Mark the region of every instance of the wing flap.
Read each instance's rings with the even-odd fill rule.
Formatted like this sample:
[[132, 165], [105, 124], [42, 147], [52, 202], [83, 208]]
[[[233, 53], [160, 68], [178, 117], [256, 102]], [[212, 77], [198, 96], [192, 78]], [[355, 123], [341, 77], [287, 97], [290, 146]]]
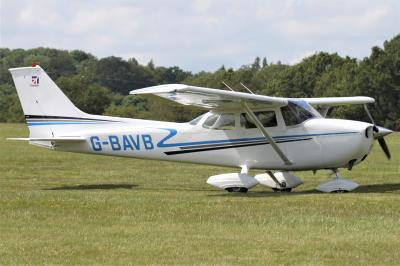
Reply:
[[247, 93], [230, 91], [192, 86], [181, 84], [169, 84], [165, 85], [160, 85], [131, 91], [130, 94], [134, 95], [145, 94], [153, 94], [184, 105], [191, 105], [209, 109], [222, 108], [236, 108], [240, 109], [243, 107], [239, 104], [244, 101], [253, 106], [259, 105], [266, 106], [282, 106], [287, 105], [287, 99], [285, 98], [273, 97]]

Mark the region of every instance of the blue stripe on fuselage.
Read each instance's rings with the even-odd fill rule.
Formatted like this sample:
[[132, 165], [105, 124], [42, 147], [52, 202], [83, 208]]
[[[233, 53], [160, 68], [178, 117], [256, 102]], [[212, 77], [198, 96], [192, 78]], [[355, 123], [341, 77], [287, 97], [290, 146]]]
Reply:
[[[169, 144], [164, 142], [170, 139], [177, 135], [177, 130], [169, 128], [160, 128], [160, 129], [169, 131], [169, 135], [168, 135], [160, 141], [158, 142], [157, 147], [161, 148], [172, 147], [178, 147], [195, 145], [210, 144], [234, 143], [239, 142], [250, 141], [265, 140], [265, 137], [246, 138], [234, 139], [214, 140], [204, 141], [186, 142], [180, 143], [173, 143]], [[358, 132], [348, 131], [350, 132], [336, 132], [328, 133], [306, 134], [296, 135], [274, 136], [273, 139], [278, 140], [291, 138], [306, 137], [321, 136], [336, 135], [353, 134]]]

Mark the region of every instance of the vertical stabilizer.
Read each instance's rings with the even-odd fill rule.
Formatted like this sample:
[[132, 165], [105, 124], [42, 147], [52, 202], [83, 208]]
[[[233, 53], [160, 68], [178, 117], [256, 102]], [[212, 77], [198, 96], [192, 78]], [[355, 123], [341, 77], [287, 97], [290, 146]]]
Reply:
[[[61, 90], [40, 66], [32, 66], [34, 67], [13, 68], [9, 70], [13, 78], [22, 107], [29, 126], [29, 122], [28, 119], [45, 119], [53, 117], [70, 117], [81, 118], [87, 116], [87, 115], [76, 107], [65, 95]], [[48, 125], [37, 127], [29, 127], [30, 131], [30, 137], [50, 137], [54, 135], [54, 132], [51, 127], [50, 122]]]

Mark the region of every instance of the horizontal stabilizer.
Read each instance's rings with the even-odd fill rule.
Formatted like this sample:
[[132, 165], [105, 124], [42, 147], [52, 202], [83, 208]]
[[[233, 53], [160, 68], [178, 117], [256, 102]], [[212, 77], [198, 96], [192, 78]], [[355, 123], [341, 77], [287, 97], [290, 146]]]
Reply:
[[61, 137], [43, 138], [7, 138], [7, 140], [11, 140], [28, 141], [67, 141], [76, 142], [83, 141], [87, 140], [83, 137], [77, 136], [63, 136], [65, 137]]

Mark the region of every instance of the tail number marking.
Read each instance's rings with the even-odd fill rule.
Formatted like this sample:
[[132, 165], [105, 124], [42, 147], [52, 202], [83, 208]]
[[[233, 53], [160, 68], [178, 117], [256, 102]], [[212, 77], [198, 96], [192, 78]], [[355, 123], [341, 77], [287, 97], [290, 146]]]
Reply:
[[99, 136], [91, 136], [90, 139], [91, 148], [95, 151], [102, 151], [105, 146], [110, 146], [113, 151], [140, 150], [153, 150], [154, 146], [151, 135], [147, 134], [142, 134], [140, 135], [124, 135], [120, 136], [114, 135], [109, 135], [106, 140], [101, 140]]

